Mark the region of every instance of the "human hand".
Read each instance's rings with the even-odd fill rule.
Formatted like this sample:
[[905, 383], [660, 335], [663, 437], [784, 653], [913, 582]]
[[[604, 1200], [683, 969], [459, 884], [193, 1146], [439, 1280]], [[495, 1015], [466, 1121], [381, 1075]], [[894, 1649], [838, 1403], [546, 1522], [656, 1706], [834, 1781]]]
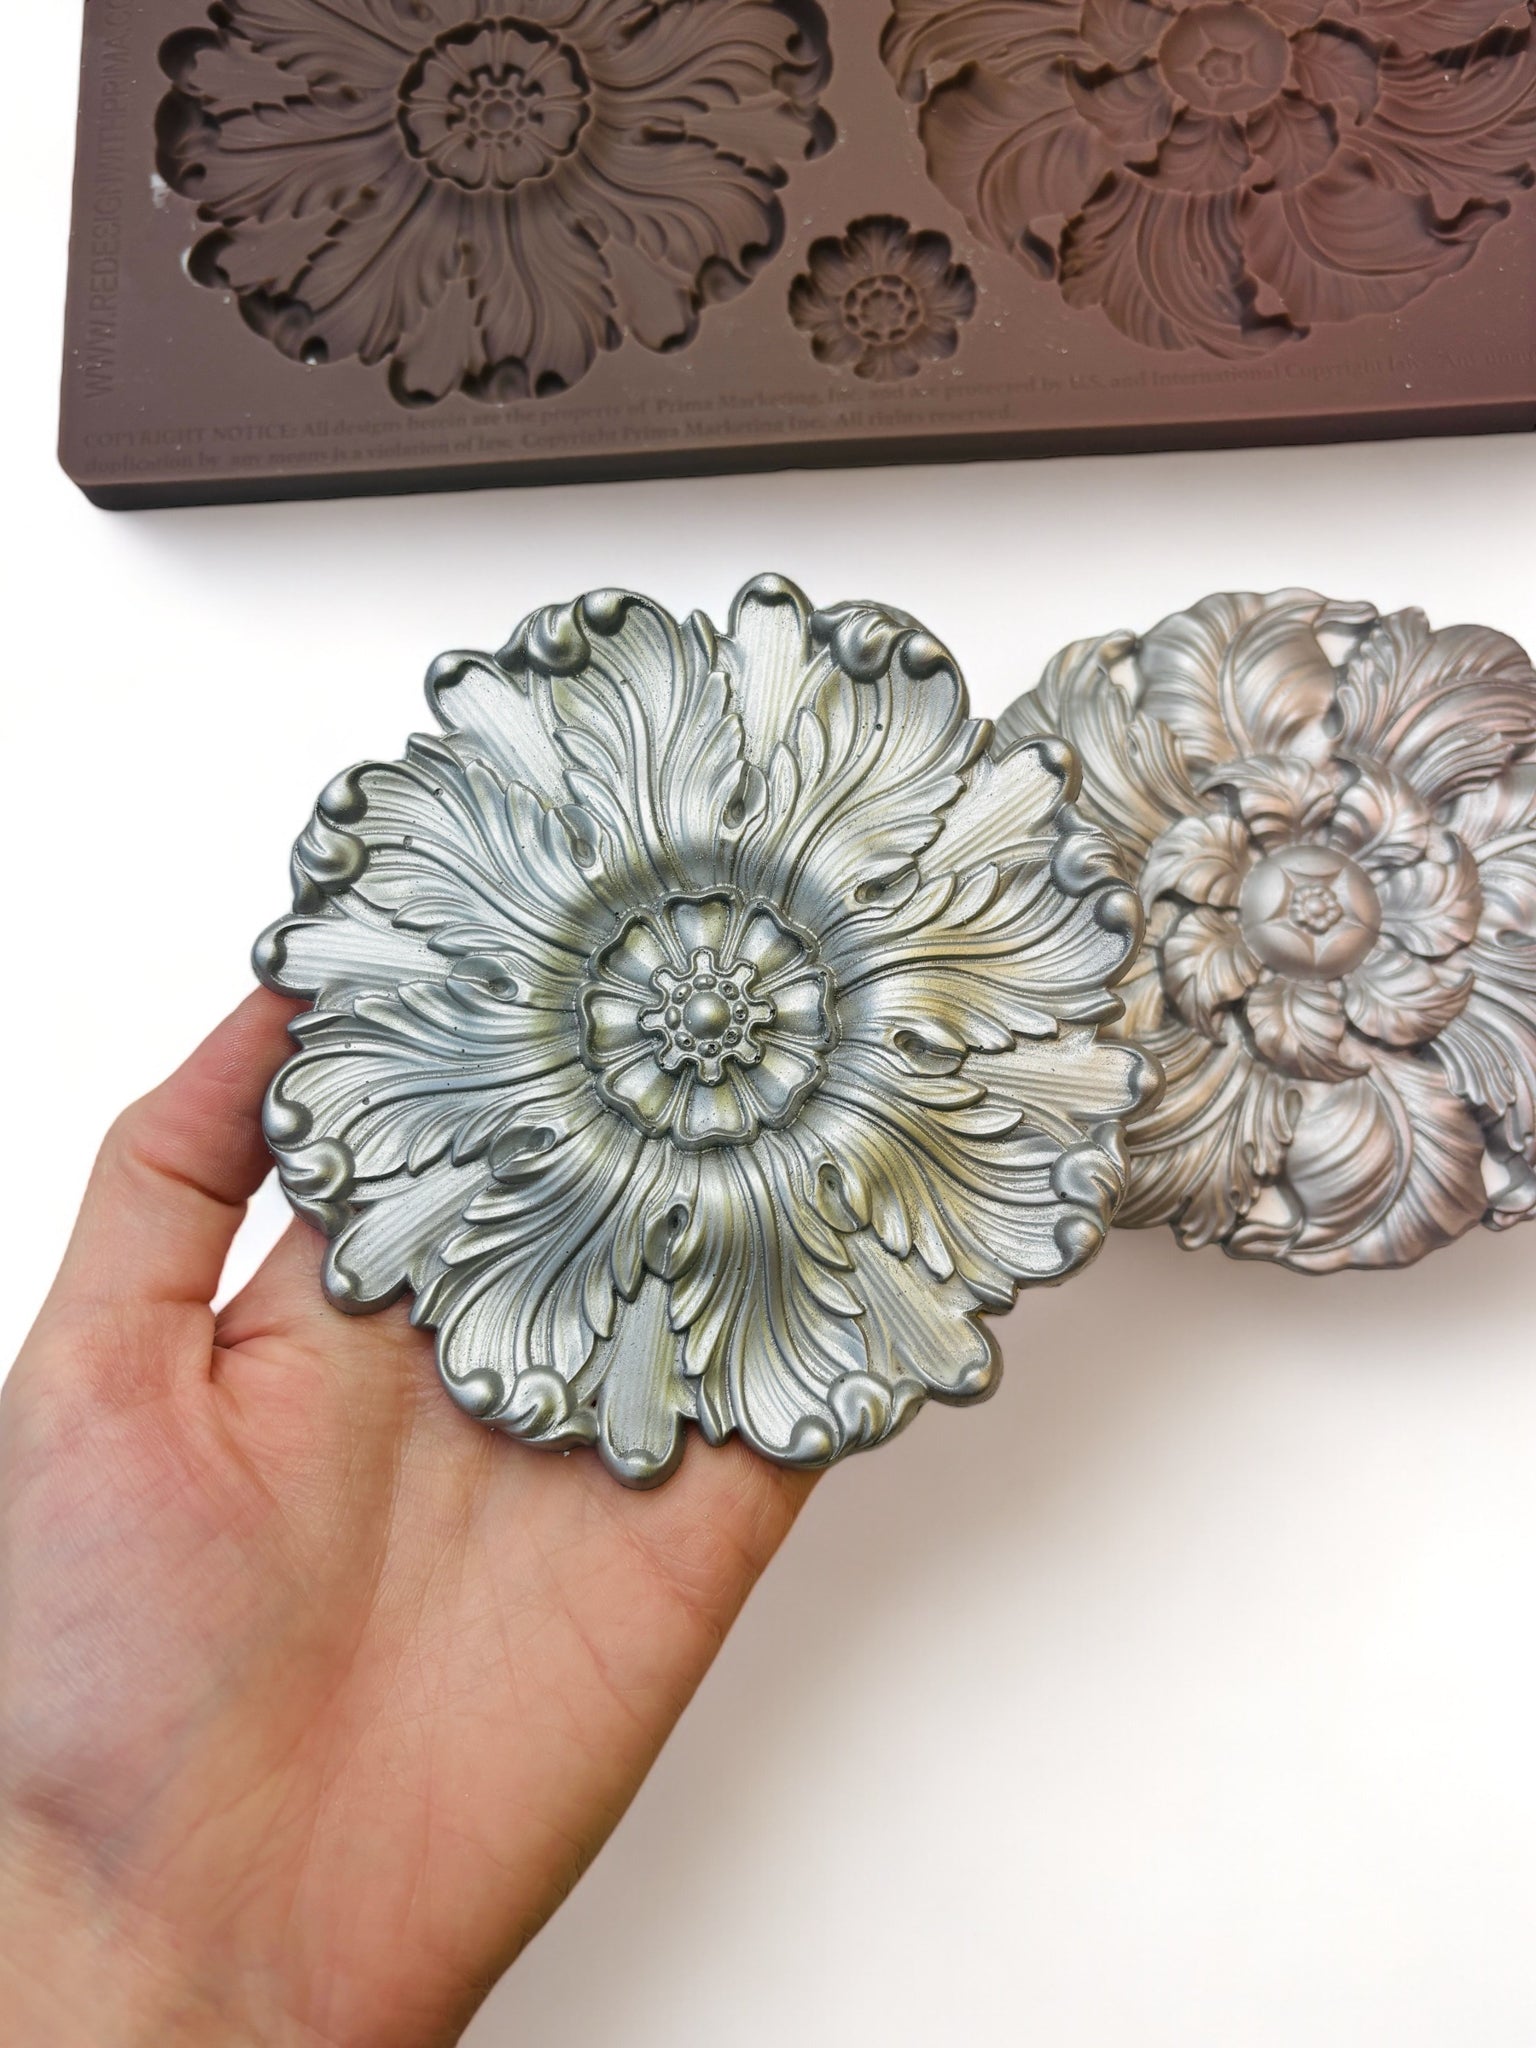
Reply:
[[624, 1491], [593, 1458], [531, 1452], [465, 1418], [440, 1392], [427, 1338], [409, 1327], [404, 1306], [358, 1320], [332, 1310], [320, 1291], [321, 1240], [296, 1223], [245, 1290], [216, 1317], [208, 1306], [245, 1202], [266, 1173], [259, 1098], [285, 1055], [292, 1004], [258, 991], [168, 1081], [121, 1117], [104, 1145], [59, 1277], [0, 1397], [0, 1996], [12, 2048], [180, 2048], [181, 2043], [423, 2048], [454, 2039], [497, 1976], [560, 1902], [623, 1812], [811, 1484], [741, 1450], [692, 1448], [674, 1481], [649, 1495]]

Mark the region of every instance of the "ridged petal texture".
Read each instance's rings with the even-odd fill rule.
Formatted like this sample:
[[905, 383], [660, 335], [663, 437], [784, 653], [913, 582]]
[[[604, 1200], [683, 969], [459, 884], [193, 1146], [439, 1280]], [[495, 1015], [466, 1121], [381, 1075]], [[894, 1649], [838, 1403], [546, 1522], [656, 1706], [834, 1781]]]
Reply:
[[1008, 1308], [1020, 1286], [1068, 1277], [1100, 1246], [1126, 1181], [1123, 1121], [1156, 1096], [1156, 1064], [1120, 1035], [1115, 985], [1140, 944], [1141, 909], [1109, 837], [1078, 808], [1072, 750], [1049, 736], [1002, 743], [970, 710], [948, 651], [907, 615], [866, 603], [815, 610], [790, 582], [764, 576], [738, 594], [725, 632], [625, 592], [600, 591], [528, 616], [498, 654], [447, 654], [427, 677], [438, 730], [329, 784], [294, 852], [295, 907], [257, 942], [262, 979], [313, 1004], [293, 1027], [301, 1048], [271, 1088], [266, 1129], [291, 1201], [330, 1236], [325, 1286], [340, 1307], [368, 1311], [410, 1290], [450, 1393], [468, 1412], [525, 1441], [562, 1449], [590, 1443], [626, 1484], [653, 1485], [675, 1469], [690, 1420], [714, 1444], [735, 1432], [769, 1459], [815, 1467], [891, 1436], [929, 1396], [966, 1402], [992, 1391], [998, 1360], [981, 1316]]
[[[1294, 591], [1210, 596], [1138, 637], [1122, 633], [1071, 645], [998, 723], [1004, 744], [1063, 733], [1089, 764], [1080, 811], [1117, 835], [1138, 875], [1149, 940], [1126, 986], [1126, 1030], [1164, 1062], [1166, 1093], [1130, 1125], [1131, 1183], [1119, 1222], [1171, 1225], [1188, 1247], [1212, 1243], [1309, 1272], [1407, 1264], [1480, 1223], [1499, 1228], [1536, 1210], [1536, 670], [1508, 636], [1476, 625], [1434, 631], [1415, 609], [1392, 614]], [[1426, 24], [1447, 10], [1401, 10]]]

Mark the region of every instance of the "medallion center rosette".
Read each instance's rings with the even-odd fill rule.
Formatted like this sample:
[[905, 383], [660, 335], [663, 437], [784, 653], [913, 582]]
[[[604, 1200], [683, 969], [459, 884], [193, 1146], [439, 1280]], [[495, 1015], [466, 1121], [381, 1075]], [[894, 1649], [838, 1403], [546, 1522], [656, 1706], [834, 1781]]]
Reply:
[[1249, 869], [1239, 896], [1240, 923], [1250, 948], [1261, 962], [1277, 972], [1328, 979], [1348, 973], [1360, 965], [1374, 946], [1381, 930], [1382, 908], [1379, 894], [1366, 872], [1346, 854], [1326, 845], [1284, 845]]
[[491, 187], [508, 192], [527, 180], [542, 177], [575, 148], [578, 136], [590, 113], [590, 89], [577, 54], [535, 24], [512, 19], [463, 26], [439, 37], [408, 70], [400, 90], [400, 120], [409, 147], [431, 173], [472, 192]]
[[604, 1099], [648, 1134], [692, 1147], [743, 1142], [788, 1122], [826, 1073], [826, 1056], [834, 1041], [830, 974], [818, 961], [813, 940], [788, 928], [769, 905], [723, 891], [701, 896], [677, 896], [626, 919], [619, 935], [598, 954], [579, 997], [584, 1027], [582, 1054]]

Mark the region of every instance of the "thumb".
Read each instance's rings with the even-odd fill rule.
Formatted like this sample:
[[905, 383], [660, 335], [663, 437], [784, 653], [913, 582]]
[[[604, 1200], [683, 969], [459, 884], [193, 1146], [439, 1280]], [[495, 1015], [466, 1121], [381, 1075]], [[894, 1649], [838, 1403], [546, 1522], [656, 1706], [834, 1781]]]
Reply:
[[265, 990], [254, 991], [221, 1023], [175, 1073], [117, 1118], [100, 1151], [49, 1303], [115, 1306], [210, 1302], [245, 1205], [271, 1166], [260, 1128], [261, 1097], [288, 1052], [287, 1025], [299, 1006]]

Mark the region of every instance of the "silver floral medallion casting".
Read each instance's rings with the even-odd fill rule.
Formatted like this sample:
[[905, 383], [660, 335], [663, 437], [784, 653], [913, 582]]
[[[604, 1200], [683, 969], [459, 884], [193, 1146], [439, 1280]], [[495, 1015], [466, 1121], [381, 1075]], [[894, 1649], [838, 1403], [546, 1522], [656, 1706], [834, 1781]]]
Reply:
[[1117, 837], [1136, 870], [1148, 917], [1147, 945], [1127, 984], [1124, 1029], [1161, 1057], [1166, 1093], [1130, 1127], [1133, 1174], [1119, 1223], [1171, 1223], [1184, 1243], [1276, 1259], [1307, 1272], [1408, 1263], [1481, 1223], [1500, 1228], [1536, 1209], [1536, 671], [1515, 641], [1479, 626], [1432, 631], [1418, 610], [1391, 614], [1298, 591], [1210, 597], [1139, 638], [1122, 633], [1069, 646], [998, 724], [1011, 742], [1046, 730], [1067, 735], [1089, 766], [1083, 809]]
[[740, 593], [723, 634], [698, 613], [681, 626], [647, 599], [607, 590], [531, 614], [498, 655], [445, 655], [427, 678], [440, 733], [410, 740], [403, 760], [351, 769], [328, 786], [294, 853], [295, 907], [256, 947], [262, 979], [315, 1005], [293, 1025], [301, 1048], [271, 1088], [266, 1129], [291, 1201], [330, 1235], [325, 1285], [339, 1306], [373, 1310], [410, 1289], [450, 1392], [466, 1411], [528, 1442], [564, 1448], [589, 1443], [627, 1484], [655, 1484], [676, 1466], [689, 1419], [715, 1444], [734, 1432], [773, 1460], [814, 1467], [891, 1436], [929, 1395], [962, 1402], [990, 1392], [999, 1367], [980, 1315], [1007, 1309], [1020, 1285], [1063, 1279], [1097, 1251], [1125, 1185], [1122, 1121], [1156, 1092], [1154, 1063], [1100, 1030], [1121, 1014], [1112, 989], [1137, 949], [1142, 915], [1109, 839], [1075, 807], [1076, 762], [1054, 738], [999, 746], [945, 649], [906, 615], [863, 603], [814, 612], [792, 584], [762, 577]]

